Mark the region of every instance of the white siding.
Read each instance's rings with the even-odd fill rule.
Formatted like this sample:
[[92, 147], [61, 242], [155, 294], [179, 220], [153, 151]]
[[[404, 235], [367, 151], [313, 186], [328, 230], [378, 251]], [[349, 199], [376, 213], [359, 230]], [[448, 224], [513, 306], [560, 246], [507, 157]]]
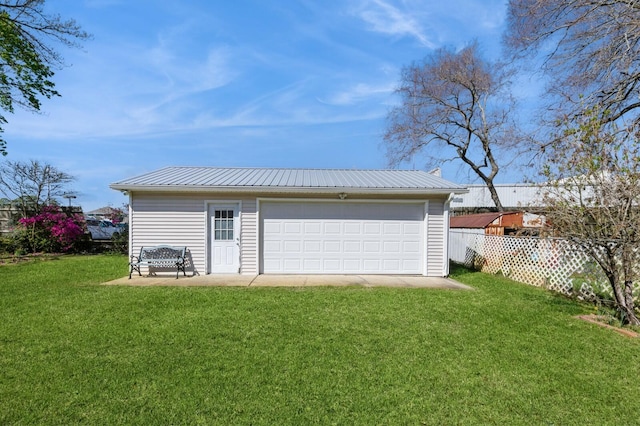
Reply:
[[[191, 257], [192, 265], [189, 271], [201, 274], [206, 274], [207, 232], [207, 215], [206, 204], [217, 199], [207, 194], [165, 194], [133, 193], [131, 199], [131, 214], [130, 218], [131, 230], [131, 253], [136, 255], [142, 246], [166, 244], [180, 246], [187, 246]], [[256, 206], [255, 198], [247, 199], [230, 196], [225, 196], [224, 200], [236, 200], [241, 201], [241, 261], [243, 273], [256, 273], [256, 234], [255, 230]]]
[[447, 256], [446, 249], [447, 249], [445, 231], [445, 202], [442, 200], [430, 200], [428, 204], [427, 225], [427, 231], [426, 236], [427, 240], [426, 269], [425, 275], [430, 276], [446, 276], [446, 270], [444, 269], [445, 261]]
[[130, 219], [131, 224], [132, 254], [138, 254], [141, 246], [147, 246], [164, 244], [180, 246], [187, 246], [192, 264], [188, 269], [200, 273], [204, 271], [203, 267], [205, 240], [205, 224], [203, 220], [203, 213], [204, 205], [202, 201], [188, 196], [174, 196], [140, 195], [136, 194], [132, 198], [132, 215]]
[[257, 216], [256, 209], [257, 203], [256, 199], [242, 201], [241, 222], [241, 247], [240, 262], [242, 274], [258, 274], [258, 249], [257, 226]]

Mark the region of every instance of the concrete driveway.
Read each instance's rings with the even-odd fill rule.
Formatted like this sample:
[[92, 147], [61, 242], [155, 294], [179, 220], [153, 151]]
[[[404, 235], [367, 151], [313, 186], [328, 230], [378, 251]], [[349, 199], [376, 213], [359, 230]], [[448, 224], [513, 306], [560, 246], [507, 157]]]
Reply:
[[154, 276], [133, 276], [131, 280], [126, 277], [104, 283], [106, 285], [153, 286], [225, 286], [248, 287], [302, 287], [327, 286], [393, 287], [430, 288], [468, 290], [473, 289], [449, 278], [416, 276], [366, 275], [227, 275], [214, 274], [182, 277], [176, 280], [175, 275], [163, 274]]

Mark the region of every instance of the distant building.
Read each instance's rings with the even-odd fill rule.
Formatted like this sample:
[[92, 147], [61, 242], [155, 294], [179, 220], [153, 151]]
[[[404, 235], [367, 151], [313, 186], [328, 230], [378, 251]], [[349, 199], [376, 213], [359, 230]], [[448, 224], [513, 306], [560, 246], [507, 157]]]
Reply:
[[[113, 215], [119, 213], [123, 210], [114, 208], [110, 206], [100, 208], [85, 213], [85, 217], [101, 220], [112, 220]], [[125, 211], [125, 215], [123, 218], [122, 223], [127, 223], [128, 219]]]
[[[501, 202], [505, 210], [521, 210], [536, 211], [543, 210], [542, 200], [544, 191], [544, 186], [537, 184], [497, 184], [495, 187]], [[494, 202], [486, 185], [466, 185], [469, 192], [462, 194], [456, 194], [450, 203], [452, 214], [462, 214], [496, 211], [496, 207]]]

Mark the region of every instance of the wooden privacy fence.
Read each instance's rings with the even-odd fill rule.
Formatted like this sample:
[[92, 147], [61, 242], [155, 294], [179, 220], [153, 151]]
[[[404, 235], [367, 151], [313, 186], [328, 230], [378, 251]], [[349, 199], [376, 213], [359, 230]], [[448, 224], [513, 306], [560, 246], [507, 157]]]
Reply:
[[[576, 296], [582, 299], [593, 299], [596, 295], [612, 298], [613, 294], [605, 275], [592, 258], [579, 247], [565, 240], [559, 239], [527, 237], [497, 236], [472, 233], [463, 230], [451, 229], [451, 260], [491, 274], [500, 273], [516, 281], [536, 286], [542, 286], [566, 295]], [[463, 243], [465, 250], [460, 250]], [[636, 294], [638, 289], [636, 282]]]

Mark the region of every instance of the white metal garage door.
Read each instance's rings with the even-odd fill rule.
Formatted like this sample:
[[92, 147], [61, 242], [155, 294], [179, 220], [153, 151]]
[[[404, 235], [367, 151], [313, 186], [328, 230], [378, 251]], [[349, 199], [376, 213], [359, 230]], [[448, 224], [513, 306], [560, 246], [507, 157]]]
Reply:
[[390, 274], [421, 274], [423, 270], [424, 246], [424, 203], [365, 203], [344, 201], [340, 202], [261, 202], [262, 268], [263, 273]]

